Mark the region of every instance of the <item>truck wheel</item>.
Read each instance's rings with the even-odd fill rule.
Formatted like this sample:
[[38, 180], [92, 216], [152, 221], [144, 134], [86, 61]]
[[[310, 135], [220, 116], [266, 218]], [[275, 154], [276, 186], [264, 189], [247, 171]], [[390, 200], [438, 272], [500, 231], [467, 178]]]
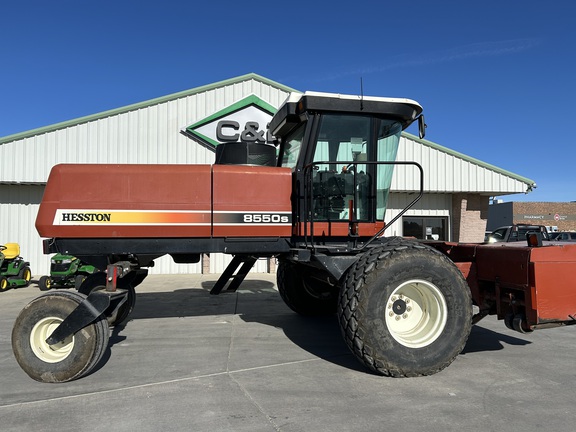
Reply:
[[21, 279], [25, 280], [25, 285], [26, 287], [30, 285], [31, 275], [31, 270], [29, 266], [24, 266], [20, 271], [18, 277]]
[[287, 261], [280, 261], [277, 271], [277, 284], [280, 296], [289, 307], [294, 311], [302, 315], [310, 316], [327, 315], [336, 313], [338, 301], [338, 288], [332, 286], [326, 281], [322, 281], [316, 278], [312, 278], [311, 271], [303, 265], [294, 263]]
[[100, 316], [93, 322], [58, 344], [50, 346], [45, 341], [66, 317], [87, 297], [76, 292], [54, 291], [42, 295], [33, 300], [25, 306], [16, 319], [12, 332], [12, 346], [15, 357], [21, 368], [35, 381], [55, 383], [72, 381], [89, 373], [99, 362], [107, 347], [109, 338], [109, 330], [107, 322], [104, 316]]
[[[128, 289], [128, 297], [118, 310], [115, 316], [109, 317], [108, 320], [110, 326], [115, 326], [125, 322], [134, 309], [136, 300], [136, 293], [134, 287], [130, 284], [122, 284], [121, 279], [118, 284], [118, 288], [124, 289]], [[103, 272], [96, 272], [86, 277], [78, 289], [79, 292], [88, 296], [92, 291], [97, 290], [105, 289], [106, 283], [106, 274]]]
[[356, 356], [372, 371], [386, 376], [403, 377], [430, 375], [440, 371], [449, 365], [462, 350], [471, 331], [472, 317], [472, 302], [469, 288], [460, 271], [446, 256], [433, 249], [418, 243], [402, 240], [396, 240], [385, 245], [373, 248], [362, 255], [348, 273], [339, 301], [339, 320], [346, 343]]
[[51, 281], [50, 277], [46, 276], [41, 276], [38, 282], [39, 289], [42, 291], [46, 291], [50, 290], [51, 286]]

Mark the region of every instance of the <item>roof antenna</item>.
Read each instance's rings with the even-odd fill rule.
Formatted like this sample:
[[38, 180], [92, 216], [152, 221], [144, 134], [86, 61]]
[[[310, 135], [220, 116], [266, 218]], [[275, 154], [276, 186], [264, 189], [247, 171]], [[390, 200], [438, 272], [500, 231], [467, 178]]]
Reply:
[[360, 87], [361, 93], [360, 106], [360, 110], [363, 110], [363, 79], [364, 78], [360, 77]]

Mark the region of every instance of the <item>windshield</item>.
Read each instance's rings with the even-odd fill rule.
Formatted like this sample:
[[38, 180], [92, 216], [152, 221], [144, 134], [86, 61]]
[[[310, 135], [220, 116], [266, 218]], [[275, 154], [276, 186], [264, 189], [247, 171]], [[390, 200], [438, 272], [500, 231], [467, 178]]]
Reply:
[[[400, 123], [396, 121], [360, 116], [333, 114], [325, 114], [322, 118], [313, 158], [315, 171], [313, 182], [316, 196], [315, 213], [316, 220], [352, 220], [367, 221], [373, 219], [383, 220], [393, 172], [393, 165], [376, 165], [361, 163], [368, 161], [395, 161], [402, 127]], [[378, 131], [375, 138], [373, 131]]]
[[[402, 129], [401, 123], [389, 120], [381, 120], [377, 140], [377, 161], [395, 161]], [[388, 197], [392, 180], [394, 165], [377, 165], [377, 195], [376, 220], [384, 220]]]
[[287, 137], [282, 148], [282, 152], [281, 166], [290, 168], [294, 169], [298, 160], [300, 152], [302, 146], [302, 142], [305, 130], [306, 123], [302, 123], [296, 130]]

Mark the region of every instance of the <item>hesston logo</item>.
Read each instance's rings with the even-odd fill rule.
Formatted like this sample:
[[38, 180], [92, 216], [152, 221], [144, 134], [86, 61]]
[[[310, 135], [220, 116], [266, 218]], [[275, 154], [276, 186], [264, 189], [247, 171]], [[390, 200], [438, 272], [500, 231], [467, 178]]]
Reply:
[[111, 213], [61, 213], [61, 221], [64, 222], [111, 222]]
[[210, 225], [210, 210], [149, 210], [143, 209], [139, 210], [117, 209], [58, 209], [55, 214], [53, 222], [54, 225], [121, 225], [125, 226], [160, 225], [171, 226], [186, 225], [205, 226]]

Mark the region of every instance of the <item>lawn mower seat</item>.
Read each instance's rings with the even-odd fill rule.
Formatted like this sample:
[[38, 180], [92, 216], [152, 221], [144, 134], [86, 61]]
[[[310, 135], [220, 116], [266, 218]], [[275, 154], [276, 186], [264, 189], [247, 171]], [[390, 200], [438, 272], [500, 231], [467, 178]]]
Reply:
[[1, 252], [5, 255], [5, 259], [13, 259], [19, 256], [20, 255], [20, 251], [19, 244], [17, 243], [7, 243], [4, 245], [6, 249]]

